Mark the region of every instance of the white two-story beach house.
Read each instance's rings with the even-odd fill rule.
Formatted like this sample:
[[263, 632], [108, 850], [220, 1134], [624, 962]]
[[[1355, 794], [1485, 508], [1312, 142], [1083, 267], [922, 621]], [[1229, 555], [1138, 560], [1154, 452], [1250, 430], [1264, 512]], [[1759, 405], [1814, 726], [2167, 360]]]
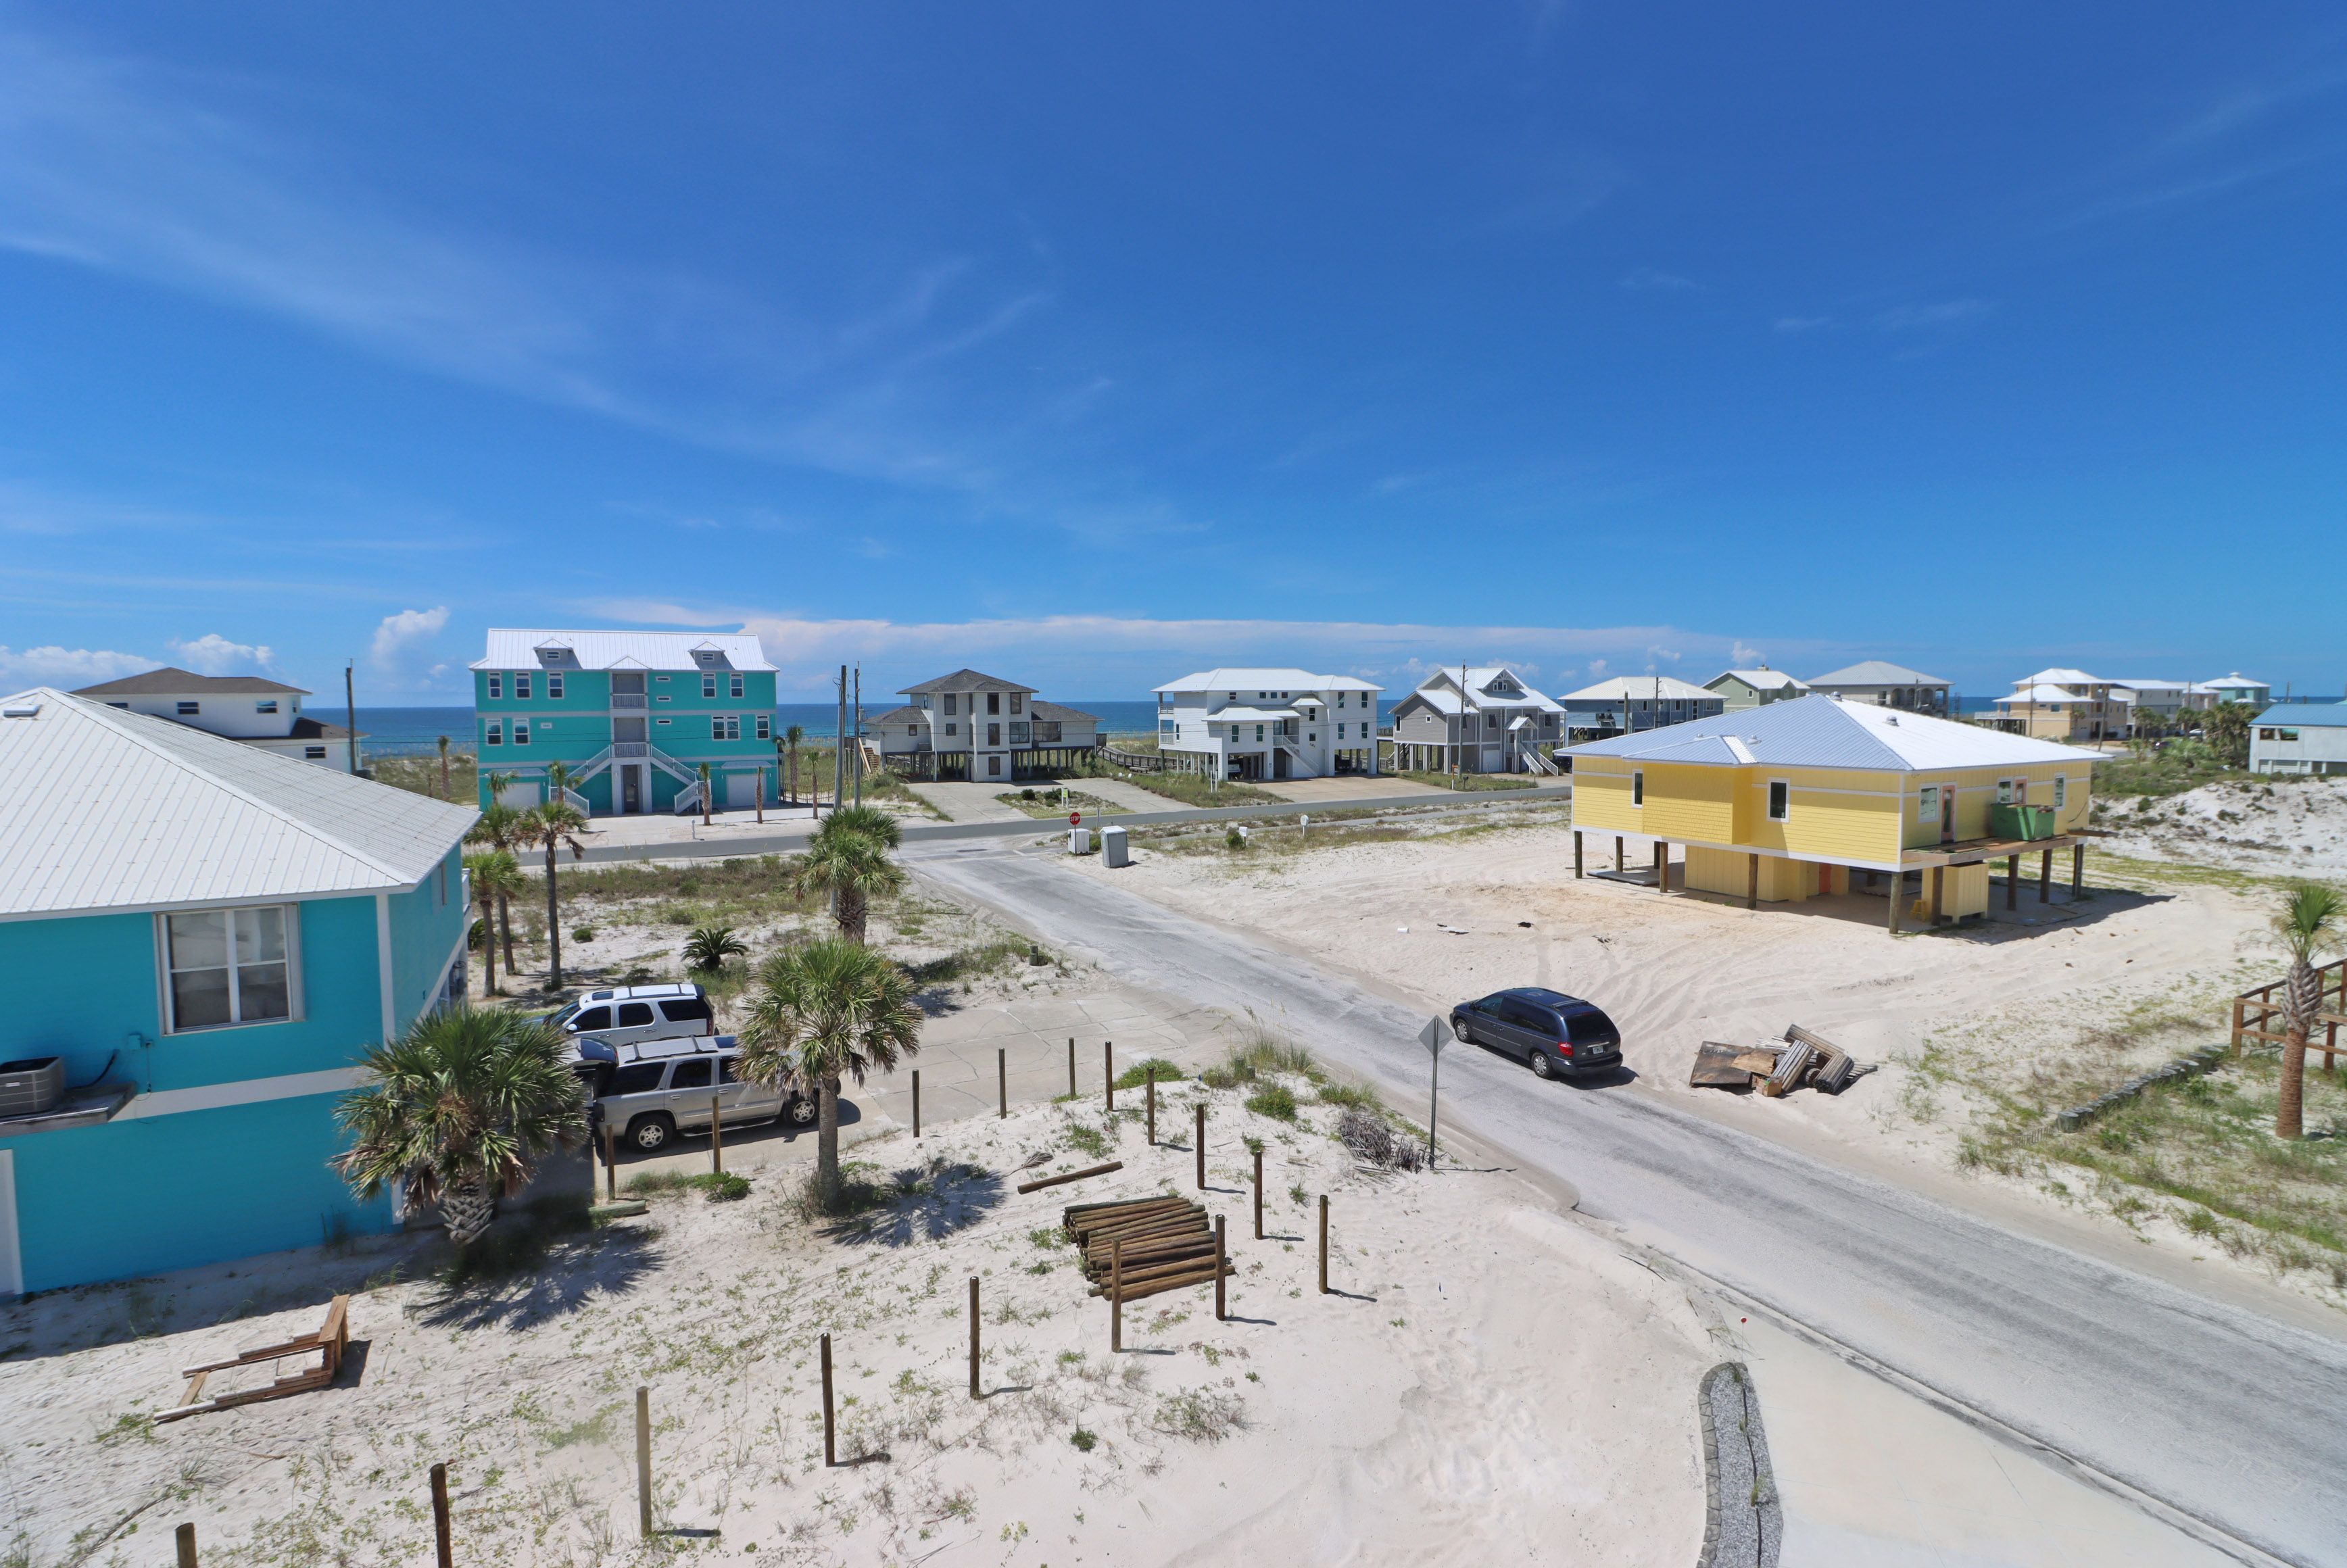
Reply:
[[1351, 773], [1378, 773], [1378, 699], [1382, 688], [1364, 680], [1285, 668], [1226, 668], [1196, 672], [1157, 687], [1159, 750], [1172, 767], [1236, 780], [1284, 781]]
[[311, 694], [307, 690], [258, 676], [206, 676], [171, 666], [77, 690], [73, 694], [116, 709], [166, 719], [280, 755], [348, 773], [357, 765], [358, 751], [347, 728], [304, 715], [302, 701]]

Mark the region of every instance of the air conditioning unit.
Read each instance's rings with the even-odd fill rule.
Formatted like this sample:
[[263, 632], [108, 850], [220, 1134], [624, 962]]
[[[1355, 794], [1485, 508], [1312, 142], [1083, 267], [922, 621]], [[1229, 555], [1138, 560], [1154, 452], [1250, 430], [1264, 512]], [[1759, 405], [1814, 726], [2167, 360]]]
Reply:
[[52, 1056], [0, 1062], [0, 1117], [38, 1115], [52, 1110], [62, 1099], [65, 1088], [63, 1058]]

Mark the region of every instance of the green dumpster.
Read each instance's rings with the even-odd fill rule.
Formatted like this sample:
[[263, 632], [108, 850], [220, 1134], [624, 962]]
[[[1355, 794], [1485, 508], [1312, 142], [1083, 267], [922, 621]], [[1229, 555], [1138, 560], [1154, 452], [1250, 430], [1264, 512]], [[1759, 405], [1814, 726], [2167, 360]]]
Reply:
[[2025, 841], [2046, 839], [2055, 836], [2055, 814], [2052, 807], [2000, 804], [1991, 807], [1990, 826], [1992, 835], [1999, 838]]

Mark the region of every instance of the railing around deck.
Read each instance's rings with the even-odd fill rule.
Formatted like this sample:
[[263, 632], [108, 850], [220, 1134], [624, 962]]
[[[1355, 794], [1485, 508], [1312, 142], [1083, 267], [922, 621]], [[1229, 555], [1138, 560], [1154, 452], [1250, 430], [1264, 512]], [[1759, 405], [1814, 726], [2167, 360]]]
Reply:
[[[2287, 978], [2238, 995], [2233, 1003], [2231, 1046], [2237, 1053], [2246, 1039], [2280, 1043], [2288, 1038], [2282, 1029], [2268, 1027], [2279, 1024], [2287, 1027]], [[2339, 1040], [2340, 1025], [2347, 1020], [2347, 958], [2318, 967], [2317, 1011], [2313, 1021], [2321, 1038], [2310, 1034], [2309, 1048], [2323, 1051], [2325, 1071], [2333, 1070], [2335, 1054], [2342, 1049]], [[2323, 1008], [2322, 998], [2335, 994], [2339, 1002], [2336, 1009]]]

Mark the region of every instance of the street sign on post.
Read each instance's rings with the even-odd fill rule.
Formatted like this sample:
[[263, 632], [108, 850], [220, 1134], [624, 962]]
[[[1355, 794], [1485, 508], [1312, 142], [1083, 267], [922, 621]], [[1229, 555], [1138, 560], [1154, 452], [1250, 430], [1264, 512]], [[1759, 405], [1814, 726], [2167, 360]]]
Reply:
[[1447, 1020], [1440, 1016], [1429, 1020], [1417, 1037], [1419, 1041], [1428, 1051], [1430, 1061], [1430, 1089], [1429, 1134], [1427, 1161], [1430, 1175], [1435, 1172], [1436, 1121], [1439, 1109], [1439, 1060], [1442, 1051], [1453, 1037]]
[[1081, 811], [1071, 811], [1069, 819], [1071, 826], [1080, 826], [1081, 823]]

